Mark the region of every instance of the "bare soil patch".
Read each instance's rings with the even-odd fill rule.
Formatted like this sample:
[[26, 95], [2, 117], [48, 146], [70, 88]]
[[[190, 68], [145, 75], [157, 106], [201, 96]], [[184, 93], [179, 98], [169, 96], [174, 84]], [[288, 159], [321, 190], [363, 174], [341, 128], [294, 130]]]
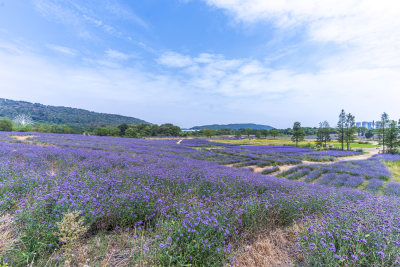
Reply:
[[296, 246], [297, 234], [300, 230], [299, 225], [295, 224], [287, 229], [275, 228], [277, 229], [268, 230], [258, 233], [254, 241], [250, 244], [243, 246], [243, 252], [236, 257], [237, 262], [232, 265], [236, 267], [243, 266], [293, 266], [295, 263], [300, 261], [302, 257], [299, 250]]
[[12, 216], [8, 214], [6, 214], [0, 217], [0, 253], [11, 247], [11, 245], [15, 242], [16, 238], [15, 235], [12, 230], [12, 225], [13, 219], [12, 221]]
[[30, 138], [35, 137], [35, 135], [11, 135], [11, 137], [20, 141], [26, 142], [25, 141], [30, 143], [32, 142], [26, 139]]
[[[339, 162], [345, 161], [349, 161], [366, 160], [379, 153], [379, 149], [373, 148], [364, 149], [364, 151], [368, 153], [355, 156], [339, 157], [335, 159], [337, 160], [331, 161], [320, 162], [306, 161], [302, 161], [301, 165], [307, 165], [324, 164], [322, 165], [333, 164]], [[277, 175], [294, 167], [300, 165], [300, 164], [296, 165], [281, 165], [277, 167], [279, 167], [279, 171], [273, 173], [267, 174], [271, 176]], [[250, 166], [240, 167], [243, 168], [252, 168], [255, 173], [261, 173], [265, 170], [271, 168], [270, 166], [268, 167], [260, 167], [256, 165], [252, 165]], [[233, 167], [234, 164], [227, 164], [229, 165], [224, 165], [229, 167]]]

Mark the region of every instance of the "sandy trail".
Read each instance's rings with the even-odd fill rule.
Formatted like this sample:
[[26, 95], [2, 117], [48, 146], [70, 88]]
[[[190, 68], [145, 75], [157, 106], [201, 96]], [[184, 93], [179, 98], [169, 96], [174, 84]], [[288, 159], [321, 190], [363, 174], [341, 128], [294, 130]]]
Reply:
[[[277, 167], [279, 167], [279, 171], [268, 174], [268, 175], [273, 176], [277, 175], [294, 167], [300, 165], [307, 165], [324, 164], [324, 165], [337, 163], [338, 162], [347, 161], [366, 160], [379, 153], [379, 149], [373, 148], [368, 148], [363, 150], [368, 153], [364, 154], [355, 156], [339, 157], [335, 159], [337, 160], [332, 161], [322, 162], [304, 161], [303, 160], [301, 164], [293, 165], [281, 165]], [[249, 165], [251, 166], [239, 167], [242, 168], [252, 168], [255, 173], [260, 173], [264, 171], [265, 170], [273, 168], [271, 167], [273, 166], [265, 167], [260, 167], [256, 165]], [[233, 167], [234, 164], [230, 164], [224, 166]]]
[[32, 143], [32, 141], [26, 139], [31, 138], [36, 136], [34, 135], [11, 135], [11, 137], [20, 141]]

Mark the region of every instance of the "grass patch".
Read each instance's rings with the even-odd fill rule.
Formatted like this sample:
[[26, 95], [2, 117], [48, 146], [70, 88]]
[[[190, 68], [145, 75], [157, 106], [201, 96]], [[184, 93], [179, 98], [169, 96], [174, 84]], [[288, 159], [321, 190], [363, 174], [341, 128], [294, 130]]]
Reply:
[[396, 161], [384, 161], [385, 164], [392, 173], [392, 180], [395, 181], [400, 182], [400, 160]]
[[[246, 146], [251, 145], [278, 145], [293, 146], [296, 144], [295, 143], [287, 139], [240, 139], [236, 140], [209, 140], [212, 142], [217, 142], [221, 143], [221, 142], [230, 144]], [[298, 143], [299, 148], [300, 147], [306, 147], [315, 148], [316, 144], [315, 140], [311, 139], [312, 140], [303, 141]], [[351, 143], [351, 148], [374, 148], [379, 147], [378, 145], [370, 144]], [[335, 146], [333, 147], [339, 147], [341, 143], [335, 142], [330, 142], [327, 144]]]

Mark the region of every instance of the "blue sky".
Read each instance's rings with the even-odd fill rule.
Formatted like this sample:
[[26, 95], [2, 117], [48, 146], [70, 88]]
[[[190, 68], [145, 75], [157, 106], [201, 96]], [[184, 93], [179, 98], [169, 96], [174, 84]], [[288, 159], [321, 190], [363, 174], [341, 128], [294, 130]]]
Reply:
[[327, 120], [335, 124], [341, 108], [354, 114], [357, 120], [376, 120], [384, 110], [395, 119], [400, 118], [398, 102], [400, 95], [400, 2], [388, 0], [379, 1], [333, 0], [289, 0], [275, 1], [253, 0], [148, 0], [144, 1], [102, 0], [0, 0], [0, 97], [37, 102], [45, 104], [78, 107], [96, 111], [134, 116], [157, 124], [169, 122], [185, 127], [204, 124], [252, 122], [288, 128], [297, 120], [308, 126], [316, 126], [320, 121]]

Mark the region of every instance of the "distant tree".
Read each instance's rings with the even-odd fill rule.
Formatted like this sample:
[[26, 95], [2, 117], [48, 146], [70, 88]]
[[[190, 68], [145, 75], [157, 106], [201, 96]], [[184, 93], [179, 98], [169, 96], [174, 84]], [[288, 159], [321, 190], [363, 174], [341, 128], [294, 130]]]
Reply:
[[317, 131], [317, 144], [321, 145], [327, 146], [327, 142], [331, 141], [330, 134], [330, 126], [328, 122], [326, 121], [319, 123], [319, 127]]
[[270, 133], [269, 130], [265, 129], [264, 128], [261, 132], [264, 137], [265, 137], [266, 139], [269, 134]]
[[366, 127], [359, 127], [358, 126], [357, 131], [360, 137], [361, 136], [365, 136], [365, 135], [368, 130]]
[[124, 123], [122, 125], [121, 123], [118, 127], [120, 131], [120, 136], [124, 136], [125, 134], [125, 132], [128, 128], [128, 124]]
[[249, 128], [245, 129], [245, 133], [247, 136], [249, 140], [250, 138], [251, 130], [252, 129]]
[[386, 131], [386, 141], [388, 152], [394, 154], [399, 146], [399, 142], [398, 138], [399, 132], [399, 126], [397, 122], [393, 120], [390, 122]]
[[370, 129], [366, 131], [365, 136], [368, 140], [369, 139], [373, 137], [374, 135], [374, 131], [371, 129]]
[[261, 138], [261, 130], [260, 132], [259, 130], [255, 132], [255, 137], [259, 139]]
[[350, 149], [350, 145], [355, 139], [356, 128], [355, 125], [355, 117], [350, 113], [346, 115], [345, 126], [345, 132], [344, 137], [347, 147], [348, 152]]
[[209, 129], [203, 129], [202, 131], [204, 135], [210, 138], [215, 135], [216, 131], [215, 133], [215, 130]]
[[378, 130], [380, 137], [382, 141], [383, 153], [385, 153], [385, 143], [387, 135], [387, 129], [389, 122], [389, 117], [387, 113], [385, 111], [381, 116], [381, 120], [379, 123], [379, 130]]
[[112, 126], [109, 126], [105, 127], [98, 127], [94, 129], [95, 136], [96, 135], [101, 136], [119, 136], [120, 131], [119, 128]]
[[345, 134], [345, 130], [346, 114], [343, 108], [339, 116], [339, 120], [337, 126], [338, 141], [341, 143], [341, 150], [344, 150]]
[[181, 128], [178, 126], [173, 125], [172, 128], [172, 136], [180, 136], [182, 131], [181, 132]]
[[241, 139], [241, 135], [242, 136], [240, 131], [238, 130], [236, 130], [235, 133], [235, 138], [239, 139], [240, 137]]
[[275, 140], [278, 135], [279, 137], [279, 131], [277, 129], [273, 129], [269, 131], [271, 132], [270, 133], [272, 137], [274, 137]]
[[303, 141], [304, 139], [305, 133], [301, 126], [301, 123], [299, 122], [295, 122], [293, 126], [293, 134], [291, 140], [296, 143], [296, 147], [298, 146], [298, 142]]
[[139, 136], [138, 129], [137, 131], [136, 127], [127, 127], [129, 128], [125, 130], [125, 136], [127, 137], [134, 138], [138, 138]]
[[0, 118], [0, 131], [6, 131], [11, 132], [13, 130], [13, 126], [12, 121], [6, 118], [2, 118], [1, 120]]
[[156, 124], [155, 124], [151, 126], [150, 133], [151, 136], [157, 136], [159, 128], [160, 127]]

